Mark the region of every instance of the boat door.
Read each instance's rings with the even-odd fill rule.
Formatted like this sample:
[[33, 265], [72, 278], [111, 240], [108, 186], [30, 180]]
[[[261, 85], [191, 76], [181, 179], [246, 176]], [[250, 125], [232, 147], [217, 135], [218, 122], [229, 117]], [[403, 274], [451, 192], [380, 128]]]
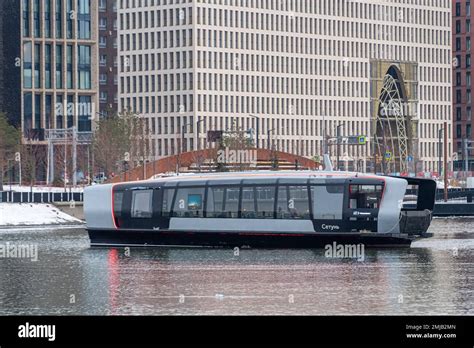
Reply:
[[118, 227], [126, 229], [135, 229], [139, 230], [146, 229], [160, 229], [166, 226], [161, 226], [163, 221], [165, 225], [168, 225], [161, 217], [161, 208], [163, 197], [163, 189], [158, 186], [154, 186], [136, 185], [138, 186], [126, 187], [123, 191], [123, 197], [121, 205], [121, 210], [120, 223]]

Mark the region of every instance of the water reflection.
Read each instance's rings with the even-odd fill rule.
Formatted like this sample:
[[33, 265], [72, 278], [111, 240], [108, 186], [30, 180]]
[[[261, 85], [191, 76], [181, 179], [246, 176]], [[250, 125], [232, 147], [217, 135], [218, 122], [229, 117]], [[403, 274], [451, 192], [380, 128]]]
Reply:
[[240, 315], [307, 314], [314, 315], [339, 314], [474, 314], [472, 281], [473, 275], [474, 237], [473, 220], [435, 220], [432, 228], [436, 238], [414, 243], [411, 249], [366, 249], [365, 261], [326, 258], [323, 250], [241, 250], [237, 256], [232, 249], [186, 248], [139, 248], [125, 249], [89, 248], [88, 236], [80, 230], [14, 232], [2, 233], [1, 241], [38, 243], [39, 259], [37, 263], [20, 259], [0, 259], [0, 314], [73, 314], [102, 315], [211, 314]]

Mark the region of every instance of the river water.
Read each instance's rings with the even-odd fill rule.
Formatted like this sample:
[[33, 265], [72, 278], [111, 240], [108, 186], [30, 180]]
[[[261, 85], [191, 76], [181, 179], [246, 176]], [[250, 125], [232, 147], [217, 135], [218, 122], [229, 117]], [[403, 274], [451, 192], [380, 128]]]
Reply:
[[365, 260], [326, 258], [324, 250], [267, 250], [245, 249], [237, 251], [230, 249], [192, 248], [133, 248], [129, 250], [121, 248], [90, 248], [87, 233], [82, 229], [13, 229], [0, 231], [0, 244], [28, 245], [38, 251], [36, 262], [25, 258], [0, 258], [0, 315], [205, 315], [427, 315], [442, 314], [457, 315], [474, 314], [474, 219], [435, 219], [430, 229], [436, 237], [413, 243], [411, 248], [399, 249], [365, 249]]

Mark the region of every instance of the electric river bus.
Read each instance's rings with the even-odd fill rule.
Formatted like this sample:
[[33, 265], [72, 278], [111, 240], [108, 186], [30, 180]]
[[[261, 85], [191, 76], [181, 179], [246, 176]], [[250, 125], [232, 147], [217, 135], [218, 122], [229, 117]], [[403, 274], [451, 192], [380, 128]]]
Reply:
[[[357, 173], [295, 171], [291, 172], [255, 172], [198, 174], [163, 178], [145, 181], [90, 186], [84, 190], [84, 206], [87, 228], [93, 246], [150, 246], [167, 245], [279, 247], [318, 247], [334, 243], [363, 243], [367, 246], [409, 246], [413, 239], [430, 236], [427, 231], [431, 221], [435, 198], [436, 184], [433, 180], [370, 175]], [[417, 204], [403, 205], [408, 187], [410, 192]]]

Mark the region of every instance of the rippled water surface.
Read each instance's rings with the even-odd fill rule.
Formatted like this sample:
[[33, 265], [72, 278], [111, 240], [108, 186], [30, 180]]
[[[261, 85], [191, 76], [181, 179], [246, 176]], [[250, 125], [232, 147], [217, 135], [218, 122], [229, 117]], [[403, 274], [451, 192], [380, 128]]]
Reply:
[[65, 314], [106, 315], [181, 315], [186, 314], [263, 315], [402, 314], [474, 314], [474, 219], [435, 219], [430, 230], [436, 235], [432, 238], [415, 242], [410, 249], [365, 249], [365, 261], [326, 258], [323, 250], [267, 250], [243, 249], [238, 255], [231, 249], [189, 248], [131, 248], [129, 257], [125, 249], [90, 248], [87, 233], [81, 229], [20, 229], [0, 231], [0, 244], [32, 244], [38, 246], [38, 262], [27, 259], [0, 258], [0, 315], [24, 314], [43, 315]]

